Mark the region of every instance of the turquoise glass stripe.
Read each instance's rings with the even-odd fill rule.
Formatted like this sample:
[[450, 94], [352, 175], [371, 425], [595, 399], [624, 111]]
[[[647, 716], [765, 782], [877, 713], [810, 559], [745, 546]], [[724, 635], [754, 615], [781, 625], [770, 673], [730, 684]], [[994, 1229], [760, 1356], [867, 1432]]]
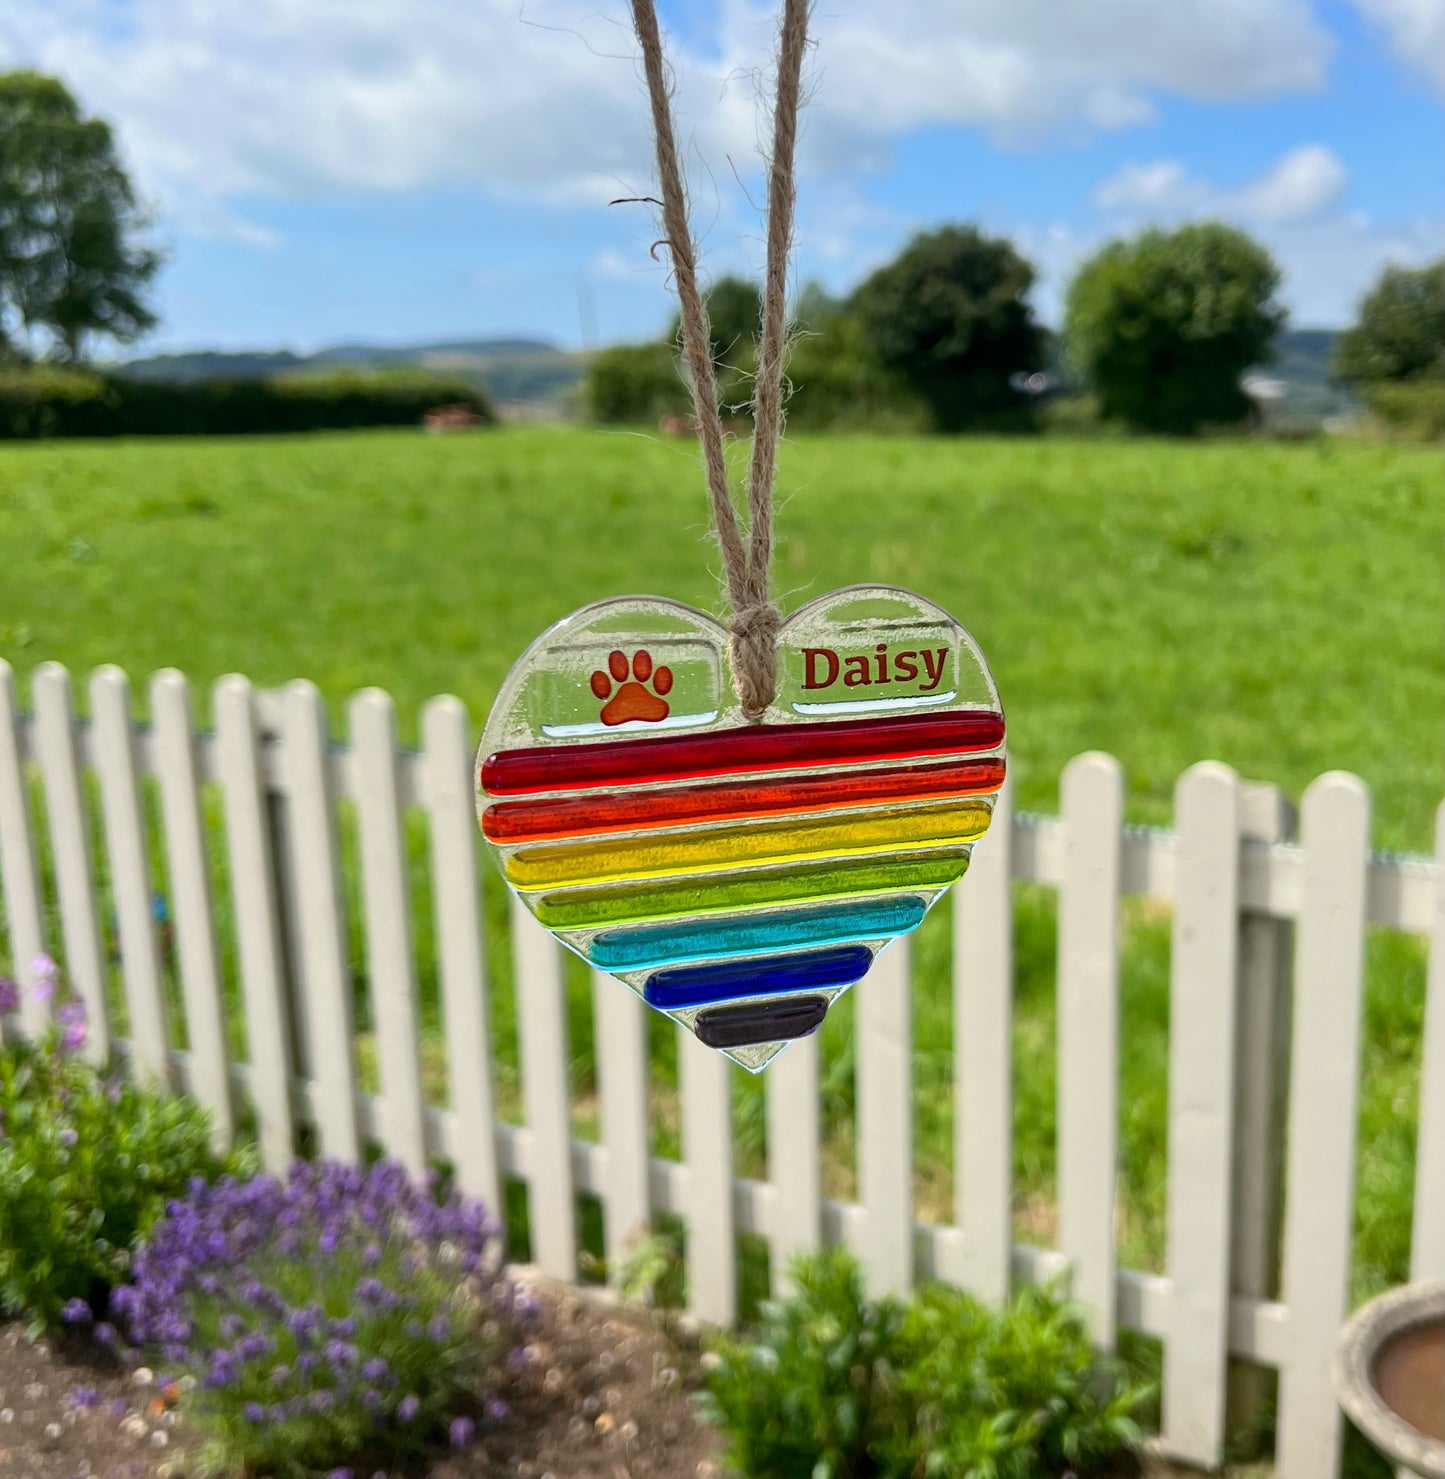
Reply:
[[799, 947], [890, 937], [916, 929], [927, 909], [923, 899], [906, 895], [816, 907], [742, 913], [710, 918], [645, 924], [602, 931], [585, 951], [590, 963], [611, 971], [651, 969], [673, 963], [756, 954]]

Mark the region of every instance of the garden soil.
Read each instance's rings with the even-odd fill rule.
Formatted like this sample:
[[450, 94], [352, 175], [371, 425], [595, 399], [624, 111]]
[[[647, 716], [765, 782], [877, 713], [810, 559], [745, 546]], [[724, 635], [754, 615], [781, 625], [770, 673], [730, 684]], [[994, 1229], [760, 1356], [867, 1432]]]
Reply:
[[[477, 1442], [466, 1451], [444, 1452], [407, 1472], [416, 1479], [721, 1479], [719, 1438], [697, 1419], [690, 1393], [696, 1372], [695, 1359], [650, 1317], [558, 1290], [536, 1286], [542, 1309], [527, 1337], [528, 1363], [498, 1375], [492, 1383], [511, 1411], [506, 1421], [484, 1426]], [[148, 1370], [128, 1371], [79, 1340], [29, 1342], [17, 1325], [0, 1327], [0, 1474], [44, 1479], [182, 1479], [194, 1473], [195, 1444], [185, 1429], [183, 1395], [174, 1406]], [[368, 1479], [374, 1469], [358, 1461], [355, 1479]]]

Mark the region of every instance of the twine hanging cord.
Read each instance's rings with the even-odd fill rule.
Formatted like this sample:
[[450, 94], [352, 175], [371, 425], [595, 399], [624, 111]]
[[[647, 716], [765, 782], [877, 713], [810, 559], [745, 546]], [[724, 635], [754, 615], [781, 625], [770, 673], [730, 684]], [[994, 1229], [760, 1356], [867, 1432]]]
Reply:
[[794, 163], [803, 55], [806, 49], [810, 0], [785, 0], [779, 33], [776, 99], [768, 185], [767, 251], [753, 408], [754, 432], [747, 483], [748, 525], [746, 540], [730, 494], [707, 308], [698, 284], [696, 256], [670, 104], [670, 91], [654, 0], [632, 0], [632, 11], [650, 99], [657, 159], [663, 243], [670, 251], [679, 306], [683, 354], [690, 382], [714, 527], [723, 562], [726, 596], [732, 611], [730, 649], [734, 685], [746, 716], [760, 721], [777, 691], [777, 633], [782, 619], [767, 594], [773, 530], [773, 496], [777, 449], [784, 423], [782, 385], [787, 346], [786, 293], [795, 204]]

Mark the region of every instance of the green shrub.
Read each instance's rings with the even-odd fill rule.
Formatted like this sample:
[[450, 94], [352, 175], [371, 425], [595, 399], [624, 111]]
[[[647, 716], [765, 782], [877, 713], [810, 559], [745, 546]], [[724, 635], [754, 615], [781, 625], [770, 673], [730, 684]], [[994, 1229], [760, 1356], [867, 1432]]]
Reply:
[[883, 367], [867, 343], [857, 319], [840, 314], [827, 321], [819, 331], [799, 336], [793, 346], [786, 371], [792, 388], [787, 407], [790, 426], [802, 430], [859, 430], [901, 432], [929, 431], [933, 426], [933, 415], [924, 400], [910, 388], [902, 376]]
[[1426, 442], [1439, 440], [1445, 433], [1445, 382], [1432, 376], [1428, 378], [1378, 383], [1362, 388], [1362, 393], [1373, 420], [1388, 434], [1405, 440]]
[[595, 422], [610, 424], [654, 424], [665, 415], [687, 415], [691, 408], [690, 394], [682, 376], [674, 345], [658, 342], [633, 345], [618, 345], [599, 352], [589, 363], [583, 390], [583, 400], [587, 415]]
[[1027, 1479], [1099, 1471], [1138, 1440], [1132, 1414], [1150, 1395], [1095, 1358], [1081, 1313], [1049, 1290], [1029, 1289], [1003, 1311], [991, 1311], [961, 1291], [931, 1286], [908, 1301], [867, 1298], [861, 1273], [849, 1255], [836, 1251], [796, 1263], [792, 1298], [766, 1306], [762, 1329], [754, 1342], [723, 1335], [716, 1343], [704, 1401], [709, 1418], [725, 1433], [728, 1461], [750, 1479]]
[[[110, 1290], [128, 1275], [134, 1245], [164, 1213], [169, 1200], [184, 1193], [192, 1178], [214, 1178], [228, 1163], [210, 1149], [208, 1117], [196, 1103], [105, 1074], [76, 1055], [85, 1038], [84, 1010], [77, 1001], [59, 1007], [57, 1022], [37, 1044], [19, 1040], [0, 1049], [0, 1303], [9, 1315], [26, 1318], [33, 1332], [104, 1309]], [[55, 967], [46, 961], [38, 973], [38, 990], [53, 989]], [[3, 981], [4, 1007], [14, 1002], [15, 984]], [[233, 1156], [228, 1164], [243, 1165], [245, 1156]]]
[[40, 366], [0, 373], [0, 437], [176, 435], [236, 435], [419, 424], [427, 411], [442, 404], [467, 404], [484, 423], [493, 417], [485, 396], [468, 381], [410, 369], [390, 370], [341, 369], [322, 372], [292, 372], [268, 378], [179, 382], [148, 381]]
[[41, 366], [24, 369], [0, 369], [0, 438], [11, 439], [85, 433], [85, 429], [101, 426], [113, 414], [106, 402], [107, 383], [100, 375], [57, 367]]

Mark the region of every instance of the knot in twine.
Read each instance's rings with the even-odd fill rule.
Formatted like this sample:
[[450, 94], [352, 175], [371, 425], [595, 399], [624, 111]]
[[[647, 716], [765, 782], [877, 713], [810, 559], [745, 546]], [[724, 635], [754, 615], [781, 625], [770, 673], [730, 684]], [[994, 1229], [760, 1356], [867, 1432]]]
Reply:
[[731, 625], [729, 648], [734, 685], [745, 715], [753, 722], [761, 720], [777, 693], [777, 637], [782, 619], [778, 609], [768, 601], [742, 607], [734, 613]]
[[697, 280], [696, 255], [670, 105], [669, 84], [654, 0], [632, 0], [633, 17], [651, 104], [660, 191], [661, 243], [669, 249], [678, 301], [683, 355], [691, 388], [716, 537], [723, 557], [725, 586], [732, 613], [729, 649], [734, 687], [746, 717], [755, 723], [762, 719], [777, 693], [777, 636], [782, 617], [768, 598], [776, 454], [784, 423], [783, 378], [787, 347], [786, 292], [795, 203], [794, 159], [801, 88], [801, 72], [811, 0], [784, 0], [780, 24], [772, 149], [768, 164], [767, 250], [753, 403], [754, 434], [747, 483], [748, 521], [746, 539], [730, 492], [707, 306]]

